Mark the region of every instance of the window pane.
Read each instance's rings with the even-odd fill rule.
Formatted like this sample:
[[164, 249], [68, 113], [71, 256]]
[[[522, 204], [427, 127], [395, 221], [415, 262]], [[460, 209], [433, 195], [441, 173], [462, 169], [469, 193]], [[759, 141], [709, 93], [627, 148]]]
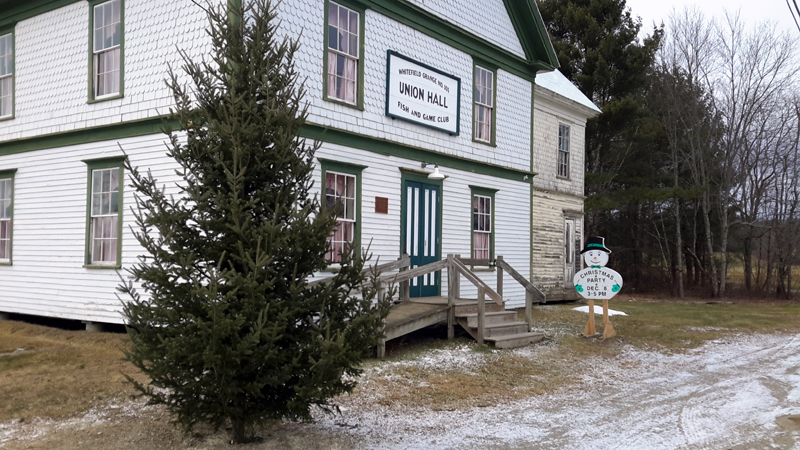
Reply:
[[1, 242], [0, 240], [0, 259], [7, 260], [10, 258], [9, 247], [10, 242], [6, 240], [2, 240]]
[[338, 7], [339, 6], [332, 2], [329, 5], [329, 10], [328, 14], [329, 20], [329, 25], [333, 26], [334, 27], [338, 26]]
[[340, 6], [339, 9], [339, 18], [338, 27], [341, 29], [345, 29], [347, 28], [348, 20], [348, 10], [345, 8]]
[[1, 222], [0, 220], [0, 239], [8, 239], [9, 237], [9, 227], [10, 221], [6, 220], [2, 220]]
[[357, 36], [359, 32], [359, 14], [354, 11], [349, 11], [349, 27], [348, 31], [353, 34]]
[[[328, 31], [328, 42], [329, 48], [336, 49], [338, 49], [338, 36], [339, 36], [338, 32], [336, 28], [332, 26], [329, 26]], [[329, 69], [330, 71], [330, 66]]]

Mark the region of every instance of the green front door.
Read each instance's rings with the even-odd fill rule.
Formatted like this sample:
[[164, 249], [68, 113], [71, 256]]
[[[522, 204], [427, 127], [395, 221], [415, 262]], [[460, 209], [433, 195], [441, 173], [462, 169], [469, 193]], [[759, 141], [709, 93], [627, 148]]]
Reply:
[[[411, 268], [417, 267], [441, 260], [439, 252], [439, 235], [441, 228], [440, 207], [441, 197], [440, 186], [416, 181], [406, 180], [403, 187], [403, 202], [404, 206], [403, 229], [403, 248], [405, 253], [409, 255]], [[440, 294], [440, 283], [441, 275], [439, 271], [415, 278], [410, 281], [410, 297], [419, 297], [436, 296]]]

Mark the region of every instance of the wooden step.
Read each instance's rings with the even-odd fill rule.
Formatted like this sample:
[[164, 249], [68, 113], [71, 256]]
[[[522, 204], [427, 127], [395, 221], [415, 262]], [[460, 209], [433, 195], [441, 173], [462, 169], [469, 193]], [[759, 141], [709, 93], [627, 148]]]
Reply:
[[[476, 314], [478, 310], [477, 301], [469, 301], [461, 300], [456, 303], [455, 310], [455, 316], [461, 316], [472, 313]], [[492, 301], [487, 301], [485, 304], [485, 312], [496, 312], [505, 311], [505, 305], [503, 304], [500, 305]]]
[[[514, 311], [504, 311], [486, 312], [484, 325], [486, 326], [517, 321], [517, 313]], [[476, 328], [478, 325], [477, 313], [460, 314], [456, 313], [456, 317], [460, 319], [466, 319], [468, 327]]]
[[490, 343], [493, 343], [496, 348], [502, 349], [523, 347], [542, 340], [544, 336], [542, 332], [525, 332], [527, 333], [522, 333], [492, 337], [486, 337], [485, 340]]
[[527, 323], [523, 322], [508, 322], [506, 323], [485, 326], [484, 331], [485, 340], [491, 337], [496, 337], [526, 333], [528, 330]]

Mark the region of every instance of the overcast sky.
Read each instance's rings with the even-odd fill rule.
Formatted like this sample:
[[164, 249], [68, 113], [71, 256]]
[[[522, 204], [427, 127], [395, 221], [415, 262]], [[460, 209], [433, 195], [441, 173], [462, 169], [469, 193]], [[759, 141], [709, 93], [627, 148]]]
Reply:
[[679, 11], [683, 10], [684, 6], [697, 6], [707, 16], [724, 17], [724, 9], [733, 12], [740, 9], [742, 18], [746, 24], [751, 26], [767, 20], [775, 21], [779, 29], [792, 31], [797, 34], [800, 40], [800, 32], [795, 24], [789, 9], [785, 0], [627, 0], [626, 4], [631, 10], [633, 15], [642, 17], [643, 31], [652, 32], [653, 22], [660, 24], [662, 20], [667, 24], [667, 19], [673, 8]]

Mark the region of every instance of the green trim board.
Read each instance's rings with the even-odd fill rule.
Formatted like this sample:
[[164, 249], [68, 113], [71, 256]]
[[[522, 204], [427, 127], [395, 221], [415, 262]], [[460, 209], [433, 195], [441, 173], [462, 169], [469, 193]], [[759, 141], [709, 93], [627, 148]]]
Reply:
[[84, 0], [0, 0], [0, 11], [2, 11], [2, 18], [0, 18], [0, 27], [13, 26], [17, 23], [35, 16], [41, 14]]
[[11, 56], [12, 60], [11, 83], [11, 113], [9, 116], [1, 117], [0, 121], [14, 120], [15, 116], [15, 112], [16, 82], [16, 45], [15, 26], [8, 26], [6, 27], [0, 28], [0, 37], [4, 37], [7, 33], [11, 35], [11, 43], [12, 51]]
[[159, 117], [74, 130], [0, 142], [0, 156], [52, 148], [56, 148], [68, 146], [154, 134], [163, 134], [164, 128], [168, 126], [177, 128], [181, 125], [175, 120], [171, 120], [164, 116]]
[[474, 239], [475, 225], [474, 215], [475, 213], [473, 203], [475, 195], [491, 198], [491, 227], [489, 249], [490, 247], [490, 254], [488, 259], [493, 260], [495, 256], [495, 236], [496, 232], [495, 225], [495, 194], [499, 191], [498, 189], [469, 185], [471, 193], [470, 198], [470, 221], [471, 225], [470, 246], [470, 258], [475, 258], [474, 251]]
[[322, 158], [316, 158], [320, 162], [321, 178], [321, 196], [320, 200], [322, 208], [326, 206], [325, 192], [326, 180], [326, 176], [328, 171], [356, 176], [356, 201], [355, 229], [352, 246], [357, 249], [360, 257], [361, 247], [362, 206], [363, 205], [362, 194], [362, 173], [368, 166], [349, 163]]
[[[551, 71], [558, 67], [557, 59], [535, 54], [535, 58], [530, 60], [516, 55], [501, 47], [472, 34], [437, 16], [404, 0], [351, 0], [363, 6], [393, 19], [465, 53], [483, 60], [489, 61], [509, 72], [533, 82], [538, 71]], [[524, 22], [534, 23], [541, 22], [541, 28], [545, 29], [540, 15], [525, 19]], [[524, 14], [527, 10], [519, 9], [508, 10], [509, 14]], [[534, 10], [528, 10], [527, 13], [534, 14]], [[523, 20], [512, 18], [512, 22]], [[539, 9], [534, 9], [537, 14]]]
[[357, 67], [356, 94], [356, 103], [352, 104], [328, 95], [328, 62], [329, 40], [329, 11], [331, 0], [325, 0], [324, 7], [323, 55], [323, 78], [322, 82], [323, 86], [323, 100], [361, 110], [364, 111], [364, 67], [366, 62], [366, 58], [364, 53], [365, 47], [365, 9], [359, 1], [343, 0], [337, 0], [332, 2], [336, 4], [352, 10], [359, 14], [359, 57]]
[[87, 103], [94, 103], [117, 99], [124, 97], [125, 37], [125, 0], [118, 0], [120, 3], [120, 38], [119, 49], [120, 53], [119, 60], [119, 90], [117, 94], [96, 98], [94, 94], [94, 54], [93, 50], [94, 42], [94, 11], [96, 7], [115, 0], [89, 0], [89, 24], [88, 28], [89, 32], [88, 59], [88, 94]]
[[10, 198], [11, 202], [10, 208], [9, 227], [9, 256], [8, 261], [0, 261], [0, 266], [9, 266], [13, 264], [13, 250], [14, 210], [15, 179], [17, 168], [12, 169], [0, 170], [0, 180], [11, 179], [11, 194]]
[[[123, 217], [124, 173], [124, 169], [123, 164], [127, 156], [121, 155], [119, 156], [108, 157], [81, 161], [87, 165], [87, 192], [86, 215], [85, 245], [84, 260], [84, 268], [95, 269], [121, 269], [122, 243]], [[91, 255], [92, 238], [91, 233], [92, 229], [91, 222], [93, 170], [118, 168], [119, 172], [118, 178], [119, 182], [118, 203], [117, 238], [116, 264], [92, 264]]]
[[[496, 134], [497, 88], [497, 68], [473, 59], [473, 81], [472, 120], [472, 140], [473, 142], [496, 147]], [[476, 75], [477, 67], [492, 73], [492, 106], [490, 140], [488, 141], [481, 140], [476, 138], [476, 121], [475, 112], [477, 88], [476, 83]], [[533, 109], [533, 104], [530, 108]]]
[[555, 69], [560, 67], [555, 51], [535, 0], [502, 0], [505, 6], [527, 58], [531, 60], [541, 60]]
[[[443, 213], [444, 195], [443, 180], [432, 180], [427, 177], [427, 173], [421, 174], [417, 171], [400, 168], [401, 176], [400, 188], [401, 190], [401, 209], [399, 218], [400, 222], [400, 238], [399, 255], [403, 255], [405, 252], [404, 240], [406, 236], [406, 220], [407, 206], [408, 202], [406, 184], [410, 182], [435, 186], [438, 188], [437, 223], [437, 228], [436, 237], [437, 241], [436, 250], [440, 259], [442, 255], [442, 247]], [[437, 286], [437, 291], [435, 295], [441, 295], [441, 272], [435, 272], [435, 278]]]
[[386, 140], [333, 128], [329, 128], [313, 124], [306, 124], [301, 131], [301, 137], [356, 148], [384, 155], [397, 157], [434, 164], [444, 167], [497, 177], [530, 184], [535, 173], [527, 171], [476, 161], [456, 156], [449, 155], [422, 148], [410, 146]]

